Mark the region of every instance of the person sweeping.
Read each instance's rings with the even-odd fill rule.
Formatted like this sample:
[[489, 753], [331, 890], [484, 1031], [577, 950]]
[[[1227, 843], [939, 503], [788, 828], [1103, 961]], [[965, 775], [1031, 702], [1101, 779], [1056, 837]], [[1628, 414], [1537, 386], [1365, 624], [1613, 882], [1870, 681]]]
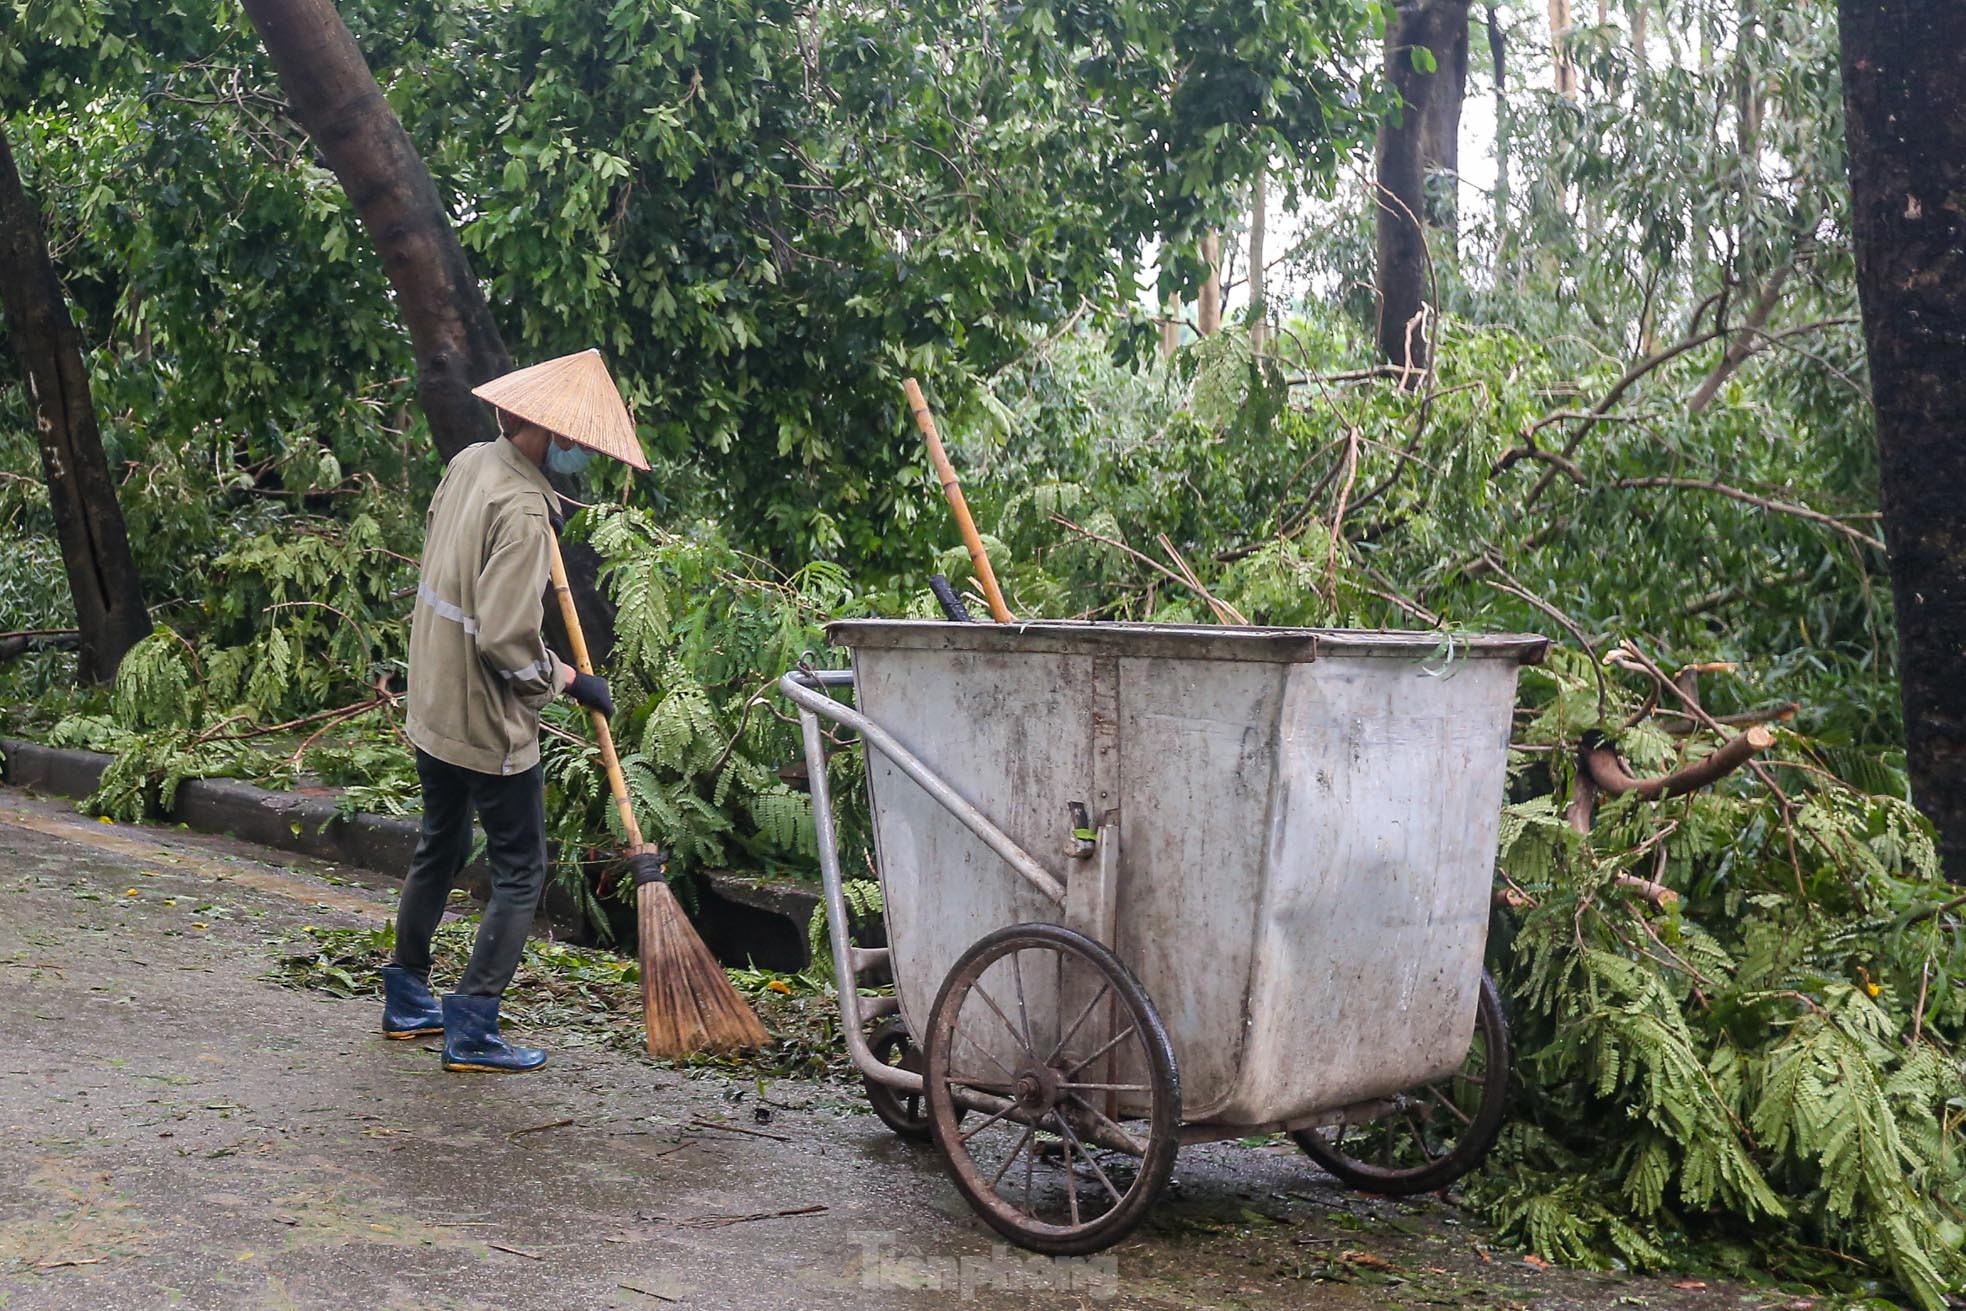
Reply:
[[[522, 1073], [544, 1065], [545, 1051], [508, 1044], [498, 1029], [501, 997], [516, 971], [543, 889], [547, 863], [538, 715], [549, 699], [564, 694], [595, 712], [602, 726], [614, 710], [607, 682], [560, 660], [542, 640], [543, 594], [558, 557], [553, 527], [558, 497], [543, 471], [575, 474], [598, 452], [645, 471], [649, 468], [622, 400], [598, 352], [590, 350], [509, 373], [473, 391], [498, 411], [502, 437], [464, 450], [452, 460], [431, 504], [411, 629], [406, 732], [414, 747], [424, 806], [420, 837], [399, 903], [393, 960], [385, 969], [384, 1035], [403, 1039], [442, 1033], [445, 1070]], [[432, 941], [456, 877], [470, 854], [473, 811], [485, 831], [491, 890], [466, 971], [440, 1003], [429, 986]]]

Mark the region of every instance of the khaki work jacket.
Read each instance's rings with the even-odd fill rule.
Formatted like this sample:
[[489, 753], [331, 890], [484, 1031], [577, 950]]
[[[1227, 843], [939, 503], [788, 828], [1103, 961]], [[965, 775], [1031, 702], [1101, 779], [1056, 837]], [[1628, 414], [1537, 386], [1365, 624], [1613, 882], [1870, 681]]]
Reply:
[[559, 663], [542, 641], [543, 592], [548, 582], [553, 490], [542, 472], [505, 437], [462, 450], [452, 461], [431, 503], [410, 636], [407, 735], [416, 746], [439, 760], [484, 774], [507, 775], [528, 770], [539, 760], [538, 713], [559, 687]]

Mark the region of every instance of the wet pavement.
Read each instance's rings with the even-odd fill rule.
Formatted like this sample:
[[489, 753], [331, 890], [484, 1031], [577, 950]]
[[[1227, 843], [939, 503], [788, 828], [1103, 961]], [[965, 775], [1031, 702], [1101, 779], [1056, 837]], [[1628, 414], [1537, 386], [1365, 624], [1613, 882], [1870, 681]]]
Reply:
[[218, 838], [92, 822], [63, 804], [0, 788], [0, 1235], [0, 1310], [404, 1308], [566, 1311], [570, 1308], [1118, 1308], [1783, 1306], [1779, 1295], [1542, 1269], [1490, 1241], [1473, 1221], [1442, 1201], [1396, 1202], [1350, 1195], [1283, 1144], [1185, 1149], [1171, 1194], [1135, 1235], [1101, 1257], [1050, 1263], [1004, 1247], [944, 1180], [933, 1150], [894, 1139], [850, 1087], [677, 1070], [546, 1030], [520, 1035], [554, 1051], [547, 1070], [523, 1078], [444, 1074], [432, 1044], [381, 1041], [373, 1004], [292, 991], [266, 977], [304, 925], [379, 925], [391, 914], [388, 897], [333, 869]]

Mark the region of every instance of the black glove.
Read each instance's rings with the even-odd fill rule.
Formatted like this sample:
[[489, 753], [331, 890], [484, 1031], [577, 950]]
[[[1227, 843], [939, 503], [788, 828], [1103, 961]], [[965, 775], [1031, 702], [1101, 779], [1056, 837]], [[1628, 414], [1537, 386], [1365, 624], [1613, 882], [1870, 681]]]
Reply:
[[566, 694], [577, 702], [611, 719], [615, 711], [609, 687], [605, 680], [594, 674], [576, 672], [571, 682], [566, 689]]

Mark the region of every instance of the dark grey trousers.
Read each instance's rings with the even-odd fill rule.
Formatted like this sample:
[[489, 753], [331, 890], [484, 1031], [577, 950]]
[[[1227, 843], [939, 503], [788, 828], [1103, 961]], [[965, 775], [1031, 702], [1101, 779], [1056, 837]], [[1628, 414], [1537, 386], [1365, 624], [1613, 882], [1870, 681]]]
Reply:
[[474, 809], [487, 837], [486, 857], [492, 876], [492, 894], [482, 917], [469, 965], [453, 991], [465, 995], [500, 996], [514, 975], [542, 893], [547, 865], [543, 807], [543, 774], [540, 766], [509, 776], [483, 774], [441, 761], [418, 749], [415, 756], [423, 794], [423, 817], [418, 845], [399, 902], [394, 963], [427, 981], [431, 966], [431, 940], [443, 915], [454, 880], [470, 854], [472, 817]]

